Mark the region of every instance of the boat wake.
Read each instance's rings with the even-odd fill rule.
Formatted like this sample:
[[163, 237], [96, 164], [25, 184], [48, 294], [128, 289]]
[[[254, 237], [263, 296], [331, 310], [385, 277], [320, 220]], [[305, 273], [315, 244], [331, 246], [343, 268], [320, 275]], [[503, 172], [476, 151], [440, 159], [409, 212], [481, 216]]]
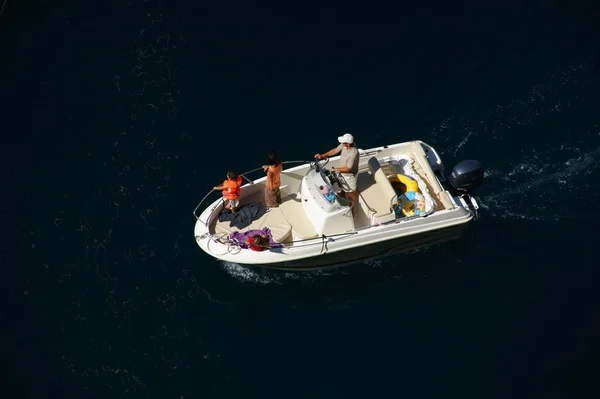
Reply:
[[479, 199], [480, 205], [494, 217], [524, 219], [544, 221], [570, 219], [577, 217], [580, 213], [574, 211], [579, 207], [575, 204], [584, 197], [581, 193], [586, 192], [586, 198], [590, 195], [598, 197], [598, 193], [590, 189], [590, 183], [594, 180], [586, 181], [585, 177], [597, 172], [600, 153], [600, 146], [588, 152], [582, 152], [576, 148], [564, 147], [557, 151], [565, 150], [578, 153], [570, 158], [552, 162], [552, 158], [558, 158], [554, 153], [546, 154], [536, 154], [511, 167], [509, 171], [491, 170], [486, 173], [486, 183], [495, 193], [486, 195]]
[[306, 281], [311, 280], [319, 276], [327, 276], [341, 273], [334, 269], [324, 270], [304, 271], [300, 272], [296, 271], [291, 272], [276, 270], [254, 268], [250, 266], [243, 265], [231, 262], [219, 261], [220, 264], [225, 272], [239, 281], [243, 283], [249, 283], [266, 285], [273, 284], [281, 284], [293, 280], [299, 280]]
[[[576, 103], [588, 110], [590, 102], [595, 100], [593, 87], [598, 87], [600, 81], [594, 72], [597, 60], [590, 54], [571, 66], [558, 66], [547, 73], [539, 84], [534, 85], [529, 93], [518, 99], [483, 110], [475, 107], [468, 112], [462, 111], [443, 120], [441, 124], [432, 130], [429, 140], [440, 149], [440, 154], [459, 155], [475, 148], [487, 169], [484, 184], [475, 196], [485, 212], [494, 217], [505, 219], [521, 219], [541, 221], [557, 221], [582, 217], [582, 212], [575, 212], [586, 205], [598, 190], [590, 189], [591, 185], [597, 185], [595, 180], [585, 178], [597, 172], [600, 149], [599, 143], [600, 131], [598, 123], [586, 129], [577, 129], [553, 136], [548, 135], [538, 148], [531, 149], [515, 162], [500, 165], [488, 164], [486, 158], [500, 160], [499, 154], [509, 154], [514, 160], [515, 143], [522, 142], [523, 136], [538, 129], [544, 129], [549, 125], [548, 117], [554, 114], [561, 114]], [[564, 137], [569, 137], [570, 142], [564, 143]], [[582, 120], [581, 115], [577, 115], [577, 122]], [[490, 151], [487, 157], [482, 151]], [[556, 144], [551, 148], [553, 140]]]
[[243, 283], [250, 283], [267, 285], [268, 284], [280, 284], [281, 282], [279, 276], [270, 276], [256, 271], [247, 266], [238, 264], [236, 263], [220, 261], [222, 268], [231, 276], [235, 278], [239, 281]]
[[[578, 199], [589, 202], [589, 196], [595, 196], [597, 202], [600, 194], [597, 190], [589, 187], [598, 179], [586, 179], [590, 175], [596, 174], [599, 168], [600, 146], [584, 153], [577, 147], [566, 144], [555, 150], [536, 153], [525, 157], [515, 164], [509, 165], [505, 170], [493, 169], [486, 171], [484, 190], [489, 193], [477, 198], [483, 211], [490, 216], [507, 220], [516, 219], [538, 221], [559, 221], [581, 217], [581, 213], [573, 210], [579, 209]], [[265, 285], [274, 284], [284, 284], [294, 280], [304, 282], [324, 277], [349, 273], [345, 268], [297, 272], [290, 272], [257, 268], [229, 262], [220, 262], [224, 271], [242, 283], [248, 283]], [[388, 258], [363, 262], [363, 266], [367, 266], [373, 270], [385, 268], [396, 262], [399, 256], [405, 255], [394, 255]], [[413, 254], [427, 250], [427, 247], [412, 251]], [[392, 274], [392, 278], [401, 278]]]
[[[449, 154], [456, 156], [464, 152], [467, 146], [477, 142], [476, 137], [503, 141], [515, 130], [527, 126], [533, 126], [545, 117], [562, 112], [581, 99], [581, 94], [576, 88], [594, 86], [598, 84], [598, 79], [593, 72], [596, 66], [594, 55], [589, 55], [577, 63], [566, 67], [557, 65], [554, 69], [545, 74], [541, 83], [534, 85], [526, 95], [520, 98], [504, 104], [499, 104], [484, 110], [476, 107], [461, 107], [460, 111], [442, 120], [439, 126], [433, 128], [429, 140], [439, 151], [442, 156]], [[452, 144], [455, 137], [462, 137], [457, 144]]]
[[[557, 65], [527, 92], [512, 101], [482, 108], [461, 106], [459, 110], [444, 120], [423, 140], [439, 148], [440, 155], [448, 155], [450, 159], [470, 153], [477, 153], [479, 158], [488, 159], [484, 185], [473, 194], [481, 206], [482, 219], [493, 223], [494, 219], [557, 222], [585, 217], [584, 213], [578, 210], [585, 209], [600, 196], [597, 179], [588, 179], [590, 175], [598, 176], [598, 160], [600, 156], [600, 129], [597, 124], [582, 130], [581, 124], [568, 123], [563, 120], [572, 116], [567, 110], [576, 104], [589, 106], [594, 99], [594, 87], [598, 87], [599, 81], [593, 72], [596, 68], [594, 56], [589, 55], [577, 63], [567, 66]], [[242, 283], [266, 284], [281, 284], [293, 280], [300, 281], [349, 272], [344, 268], [299, 273], [269, 270], [222, 262], [223, 270]], [[362, 269], [377, 270], [395, 264], [404, 254], [363, 262]], [[548, 130], [544, 141], [523, 141], [523, 136], [531, 135], [533, 140], [535, 132], [545, 132], [549, 125], [557, 128]], [[569, 127], [569, 132], [563, 132], [553, 118]], [[427, 253], [427, 247], [413, 251]]]

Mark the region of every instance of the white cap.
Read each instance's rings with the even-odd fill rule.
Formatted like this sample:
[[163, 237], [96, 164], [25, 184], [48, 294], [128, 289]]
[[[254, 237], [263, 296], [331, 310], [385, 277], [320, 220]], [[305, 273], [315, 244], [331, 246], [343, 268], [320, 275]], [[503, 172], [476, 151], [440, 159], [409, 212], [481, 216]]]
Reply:
[[347, 143], [352, 144], [354, 141], [353, 135], [349, 133], [346, 133], [342, 136], [338, 137], [338, 141], [341, 143]]

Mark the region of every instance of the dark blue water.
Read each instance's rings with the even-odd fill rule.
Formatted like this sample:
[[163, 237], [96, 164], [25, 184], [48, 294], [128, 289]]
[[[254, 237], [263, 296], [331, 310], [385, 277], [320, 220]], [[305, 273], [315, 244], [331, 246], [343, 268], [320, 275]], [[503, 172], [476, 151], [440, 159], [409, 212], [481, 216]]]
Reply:
[[[596, 397], [600, 325], [598, 273], [600, 151], [599, 8], [591, 2], [530, 1], [526, 7], [507, 3], [490, 8], [474, 2], [460, 9], [444, 5], [398, 5], [395, 9], [343, 8], [260, 7], [227, 3], [134, 1], [37, 3], [0, 1], [2, 135], [5, 213], [6, 249], [2, 255], [1, 361], [4, 397], [51, 398], [296, 398], [404, 397], [551, 398]], [[272, 147], [286, 160], [307, 159], [336, 145], [337, 135], [352, 131], [361, 149], [418, 138], [436, 147], [449, 169], [461, 159], [476, 158], [486, 166], [486, 181], [476, 194], [483, 209], [460, 240], [411, 253], [326, 272], [274, 272], [215, 261], [198, 248], [193, 237], [193, 208], [230, 167], [242, 172], [261, 165], [265, 151]]]

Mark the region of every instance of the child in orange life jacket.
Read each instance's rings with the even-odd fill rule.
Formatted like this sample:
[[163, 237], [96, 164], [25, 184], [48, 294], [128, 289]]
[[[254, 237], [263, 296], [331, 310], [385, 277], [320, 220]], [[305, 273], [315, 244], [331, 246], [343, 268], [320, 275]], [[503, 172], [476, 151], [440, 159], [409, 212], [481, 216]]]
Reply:
[[230, 169], [227, 174], [227, 178], [221, 185], [213, 187], [213, 190], [222, 190], [223, 194], [223, 199], [225, 203], [225, 207], [233, 213], [238, 209], [239, 203], [240, 188], [242, 184], [242, 178]]

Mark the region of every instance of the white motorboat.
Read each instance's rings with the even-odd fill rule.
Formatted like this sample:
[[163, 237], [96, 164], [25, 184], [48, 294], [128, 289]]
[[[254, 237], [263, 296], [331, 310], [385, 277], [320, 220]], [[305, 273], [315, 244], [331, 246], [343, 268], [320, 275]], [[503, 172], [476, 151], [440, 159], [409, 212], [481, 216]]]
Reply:
[[[284, 162], [280, 188], [282, 201], [279, 207], [266, 210], [263, 197], [266, 178], [259, 168], [240, 174], [248, 182], [241, 187], [240, 204], [237, 213], [242, 218], [235, 221], [230, 211], [225, 210], [222, 198], [215, 199], [198, 214], [200, 208], [211, 195], [218, 195], [213, 191], [206, 194], [193, 212], [196, 219], [194, 231], [196, 240], [201, 249], [213, 257], [228, 262], [290, 270], [303, 270], [333, 267], [389, 255], [459, 238], [467, 222], [475, 218], [479, 207], [471, 192], [483, 182], [483, 168], [477, 160], [465, 160], [456, 165], [449, 176], [444, 177], [444, 166], [437, 152], [430, 146], [421, 141], [411, 141], [359, 151], [360, 162], [357, 177], [359, 200], [353, 215], [349, 202], [341, 192], [339, 180], [344, 177], [328, 169], [337, 166], [338, 156], [321, 160]], [[260, 230], [268, 232], [274, 245], [265, 251], [253, 251], [239, 238]], [[243, 214], [244, 206], [259, 212]], [[249, 178], [254, 172], [260, 176], [253, 180]]]

